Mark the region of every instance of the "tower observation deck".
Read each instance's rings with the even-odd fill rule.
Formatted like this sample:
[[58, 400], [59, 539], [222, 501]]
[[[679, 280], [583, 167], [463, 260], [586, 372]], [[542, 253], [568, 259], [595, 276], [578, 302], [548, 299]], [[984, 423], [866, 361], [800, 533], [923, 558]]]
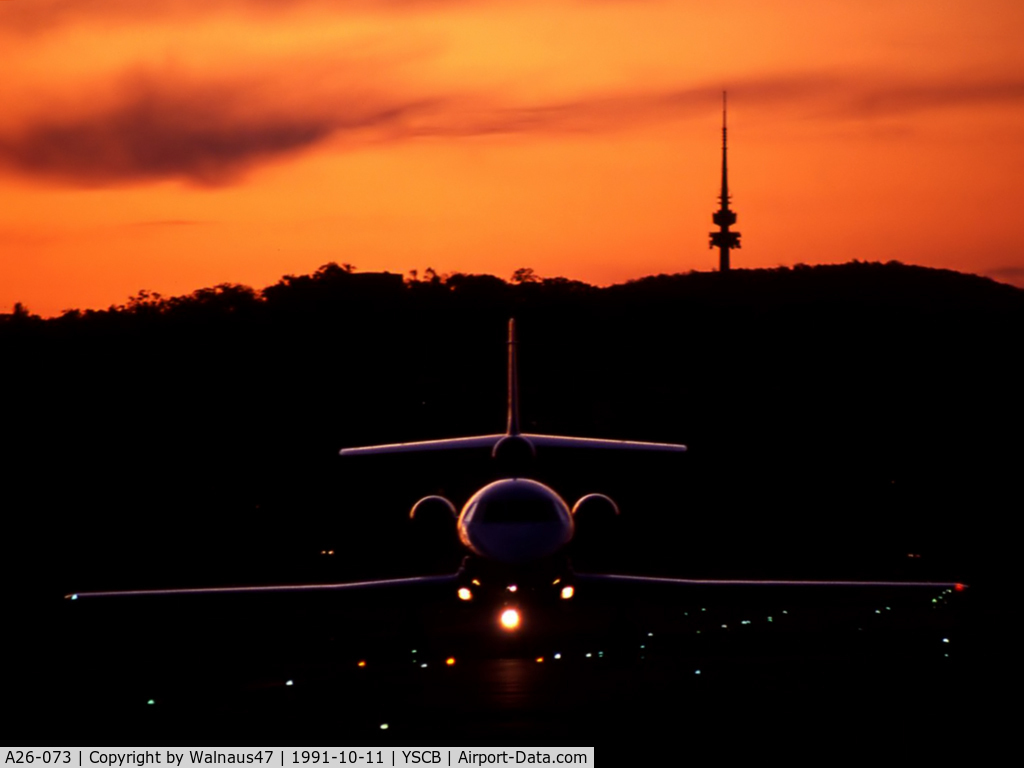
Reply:
[[709, 233], [711, 248], [718, 247], [720, 252], [719, 270], [724, 273], [730, 270], [730, 250], [741, 248], [739, 232], [731, 231], [729, 227], [736, 223], [737, 214], [729, 208], [730, 197], [728, 187], [727, 150], [726, 95], [723, 91], [722, 160], [722, 169], [720, 201], [720, 209], [713, 213], [713, 223], [719, 226], [719, 231]]

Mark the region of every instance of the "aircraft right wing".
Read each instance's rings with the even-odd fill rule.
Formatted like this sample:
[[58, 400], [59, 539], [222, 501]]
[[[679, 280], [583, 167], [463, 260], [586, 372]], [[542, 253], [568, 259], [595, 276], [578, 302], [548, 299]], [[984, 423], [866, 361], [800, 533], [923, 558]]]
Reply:
[[244, 595], [277, 594], [301, 592], [309, 593], [346, 591], [350, 592], [397, 587], [432, 586], [455, 584], [458, 580], [459, 573], [448, 575], [414, 577], [368, 581], [336, 583], [323, 583], [287, 585], [247, 586], [136, 590], [91, 591], [71, 593], [64, 596], [66, 600], [75, 601], [102, 598], [179, 596], [200, 595]]

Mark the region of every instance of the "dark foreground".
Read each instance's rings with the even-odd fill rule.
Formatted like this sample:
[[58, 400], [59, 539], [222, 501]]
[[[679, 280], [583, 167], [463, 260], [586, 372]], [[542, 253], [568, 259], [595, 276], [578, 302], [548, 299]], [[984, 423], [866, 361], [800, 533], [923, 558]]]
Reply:
[[54, 634], [13, 661], [15, 685], [7, 688], [8, 734], [17, 742], [100, 743], [191, 743], [379, 745], [608, 745], [645, 751], [659, 742], [727, 749], [732, 738], [803, 742], [817, 734], [859, 742], [883, 737], [923, 745], [953, 738], [974, 739], [997, 733], [1003, 683], [989, 628], [991, 617], [984, 595], [947, 593], [856, 597], [822, 602], [821, 595], [741, 595], [712, 602], [698, 591], [674, 602], [581, 594], [575, 604], [524, 609], [524, 629], [513, 638], [493, 625], [490, 607], [423, 601], [351, 604], [339, 612], [319, 598], [284, 601], [114, 601], [103, 604], [65, 602], [51, 617]]

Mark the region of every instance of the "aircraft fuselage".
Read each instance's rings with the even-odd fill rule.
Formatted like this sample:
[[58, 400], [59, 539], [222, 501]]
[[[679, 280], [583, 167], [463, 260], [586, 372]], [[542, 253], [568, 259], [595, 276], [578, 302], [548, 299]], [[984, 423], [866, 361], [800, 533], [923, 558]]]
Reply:
[[529, 564], [557, 554], [572, 538], [574, 531], [574, 520], [566, 502], [552, 489], [540, 482], [523, 478], [509, 478], [493, 482], [477, 491], [465, 504], [458, 519], [457, 527], [460, 540], [472, 553], [503, 564]]

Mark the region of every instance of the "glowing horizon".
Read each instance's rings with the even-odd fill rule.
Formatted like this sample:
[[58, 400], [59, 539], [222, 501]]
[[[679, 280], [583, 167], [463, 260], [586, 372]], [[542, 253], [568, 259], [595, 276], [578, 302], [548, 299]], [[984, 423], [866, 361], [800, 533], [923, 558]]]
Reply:
[[730, 0], [705, 9], [678, 2], [447, 0], [360, 0], [341, 7], [323, 0], [270, 4], [257, 0], [156, 0], [143, 4], [110, 0], [0, 1], [0, 35], [7, 76], [0, 83], [0, 313], [20, 302], [40, 315], [121, 304], [144, 289], [170, 297], [226, 282], [264, 288], [287, 274], [309, 274], [327, 262], [352, 263], [359, 271], [487, 273], [508, 279], [518, 267], [604, 286], [651, 274], [711, 270], [718, 258], [707, 242], [719, 187], [721, 90], [729, 90], [730, 188], [744, 247], [732, 254], [734, 269], [887, 260], [971, 272], [1024, 286], [1024, 253], [1013, 239], [1024, 168], [1024, 58], [1016, 38], [1024, 8], [1011, 0], [882, 3], [841, 0], [818, 8], [793, 1]]

